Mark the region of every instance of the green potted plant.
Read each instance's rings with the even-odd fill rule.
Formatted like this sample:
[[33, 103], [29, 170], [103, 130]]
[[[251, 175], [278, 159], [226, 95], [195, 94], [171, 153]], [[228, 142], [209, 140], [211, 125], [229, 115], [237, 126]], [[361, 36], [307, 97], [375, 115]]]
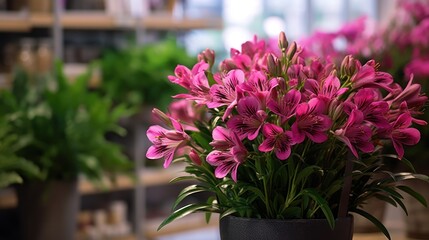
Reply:
[[179, 93], [181, 89], [169, 83], [165, 76], [172, 74], [175, 66], [180, 63], [186, 66], [191, 66], [196, 61], [188, 55], [183, 47], [180, 47], [175, 40], [170, 38], [159, 42], [145, 44], [141, 46], [133, 45], [122, 50], [116, 51], [108, 51], [99, 61], [99, 65], [101, 69], [102, 83], [98, 91], [112, 98], [115, 103], [122, 103], [141, 111], [141, 107], [150, 106], [157, 106], [162, 109], [165, 110], [170, 100], [171, 96]]
[[[164, 158], [164, 167], [168, 167], [173, 161], [183, 161], [187, 164], [184, 170], [187, 174], [172, 181], [193, 179], [198, 181], [182, 190], [176, 201], [173, 212], [159, 227], [164, 226], [174, 220], [195, 212], [206, 212], [208, 219], [212, 213], [220, 213], [220, 232], [222, 240], [237, 239], [318, 239], [353, 239], [353, 218], [348, 214], [354, 212], [367, 218], [380, 228], [389, 240], [389, 233], [380, 221], [362, 209], [362, 204], [374, 196], [406, 210], [403, 203], [403, 194], [409, 194], [426, 206], [426, 201], [417, 192], [403, 184], [403, 180], [416, 179], [428, 181], [427, 176], [410, 172], [390, 173], [381, 178], [372, 178], [384, 171], [380, 158], [385, 157], [400, 159], [412, 168], [410, 162], [403, 158], [405, 146], [414, 145], [420, 140], [420, 132], [411, 125], [413, 121], [418, 122], [419, 112], [428, 99], [417, 91], [419, 85], [412, 82], [405, 88], [395, 85], [391, 75], [377, 70], [377, 64], [372, 60], [362, 64], [351, 56], [346, 56], [339, 67], [322, 58], [305, 59], [301, 56], [303, 49], [295, 43], [289, 45], [285, 33], [280, 33], [278, 50], [258, 40], [243, 43], [241, 51], [232, 49], [231, 56], [220, 63], [220, 72], [214, 74], [211, 70], [214, 57], [213, 52], [205, 51], [199, 56], [201, 60], [191, 70], [179, 65], [170, 81], [185, 88], [187, 92], [176, 97], [186, 99], [191, 107], [205, 108], [207, 112], [205, 117], [191, 121], [182, 119], [171, 109], [167, 115], [155, 109], [156, 116], [164, 121], [165, 126], [155, 125], [148, 129], [147, 135], [152, 144], [146, 154], [149, 159]], [[201, 192], [212, 193], [208, 200], [176, 208], [185, 198]], [[380, 152], [388, 142], [393, 142], [394, 150], [390, 155]]]
[[36, 165], [41, 172], [42, 180], [29, 177], [24, 178], [24, 184], [18, 187], [18, 201], [20, 213], [22, 239], [74, 239], [76, 228], [76, 218], [79, 205], [78, 179], [82, 176], [94, 181], [100, 180], [104, 177], [114, 178], [116, 172], [130, 170], [131, 164], [122, 153], [119, 146], [106, 140], [105, 135], [109, 131], [120, 132], [124, 130], [117, 125], [118, 118], [128, 115], [128, 110], [121, 105], [112, 106], [111, 100], [89, 92], [87, 88], [89, 73], [81, 76], [72, 83], [65, 77], [62, 71], [62, 65], [58, 63], [53, 78], [42, 78], [37, 81], [30, 81], [31, 76], [21, 71], [17, 72], [11, 89], [3, 90], [0, 96], [0, 114], [6, 118], [10, 133], [21, 139], [27, 139], [26, 143], [16, 151], [16, 155]]

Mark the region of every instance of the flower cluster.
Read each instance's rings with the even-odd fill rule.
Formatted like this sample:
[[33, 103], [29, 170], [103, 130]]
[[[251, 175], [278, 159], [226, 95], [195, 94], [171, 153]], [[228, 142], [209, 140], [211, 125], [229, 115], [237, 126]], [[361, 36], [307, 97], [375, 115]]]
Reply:
[[[404, 155], [404, 147], [416, 144], [420, 139], [420, 132], [412, 127], [413, 123], [426, 124], [417, 118], [428, 97], [419, 94], [420, 86], [412, 81], [404, 88], [394, 83], [391, 75], [377, 70], [378, 65], [372, 60], [362, 64], [351, 56], [346, 56], [339, 67], [323, 59], [304, 59], [302, 48], [294, 42], [289, 44], [284, 33], [280, 33], [277, 51], [269, 49], [263, 40], [255, 39], [243, 44], [241, 51], [232, 48], [231, 57], [221, 62], [219, 72], [213, 74], [211, 70], [214, 60], [214, 51], [206, 50], [199, 57], [200, 61], [191, 69], [178, 65], [173, 76], [169, 77], [170, 81], [183, 87], [188, 92], [174, 96], [188, 106], [206, 110], [206, 114], [195, 114], [193, 110], [188, 110], [189, 115], [180, 117], [173, 111], [168, 114], [155, 110], [156, 115], [169, 127], [151, 126], [146, 134], [152, 143], [146, 155], [151, 159], [165, 158], [164, 166], [168, 167], [174, 158], [186, 157], [188, 165], [185, 171], [192, 175], [203, 184], [192, 191], [203, 189], [216, 193], [216, 200], [207, 205], [197, 205], [192, 209], [256, 217], [279, 218], [312, 218], [324, 215], [329, 219], [338, 211], [339, 196], [344, 183], [344, 173], [349, 151], [357, 160], [372, 167], [362, 169], [362, 175], [354, 176], [353, 181], [356, 186], [352, 191], [352, 203], [348, 206], [352, 209], [371, 194], [361, 194], [369, 190], [364, 188], [373, 170], [372, 164], [385, 140], [392, 141], [399, 159]], [[181, 196], [187, 196], [191, 190], [187, 189]], [[193, 123], [189, 116], [196, 116]]]
[[[331, 32], [316, 32], [311, 36], [300, 41], [307, 49], [304, 53], [307, 57], [312, 56], [321, 56], [328, 58], [337, 63], [346, 55], [352, 54], [362, 61], [368, 59], [372, 58], [381, 63], [380, 69], [393, 75], [395, 83], [405, 88], [409, 88], [409, 79], [415, 79], [422, 87], [415, 86], [415, 93], [422, 91], [426, 93], [429, 91], [427, 81], [429, 77], [429, 1], [407, 1], [403, 0], [398, 2], [397, 7], [387, 26], [378, 23], [376, 28], [367, 23], [365, 18], [360, 18], [353, 22], [345, 25], [337, 31]], [[419, 129], [423, 134], [421, 143], [408, 152], [407, 157], [411, 159], [419, 159], [422, 152], [426, 152], [429, 145], [428, 139], [429, 133], [428, 129], [420, 127]], [[425, 121], [429, 120], [429, 116], [426, 112], [422, 117]], [[337, 43], [342, 41], [346, 43], [345, 46], [339, 47]]]

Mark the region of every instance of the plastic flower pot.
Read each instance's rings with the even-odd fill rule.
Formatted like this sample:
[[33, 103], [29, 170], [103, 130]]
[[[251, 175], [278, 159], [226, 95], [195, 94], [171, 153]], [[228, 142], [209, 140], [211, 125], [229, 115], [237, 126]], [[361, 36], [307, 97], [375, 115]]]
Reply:
[[279, 240], [283, 239], [300, 240], [315, 240], [319, 239], [342, 240], [352, 240], [353, 232], [353, 218], [350, 214], [348, 217], [342, 218], [337, 218], [335, 224], [335, 228], [333, 229], [329, 226], [328, 221], [324, 219], [288, 219], [284, 220], [270, 219], [263, 219], [243, 218], [231, 216], [226, 216], [220, 220], [220, 232], [221, 240]]
[[62, 181], [40, 182], [28, 183], [18, 187], [18, 206], [19, 212], [21, 240], [75, 240], [77, 216], [79, 205], [79, 195], [77, 187], [77, 180], [73, 181]]

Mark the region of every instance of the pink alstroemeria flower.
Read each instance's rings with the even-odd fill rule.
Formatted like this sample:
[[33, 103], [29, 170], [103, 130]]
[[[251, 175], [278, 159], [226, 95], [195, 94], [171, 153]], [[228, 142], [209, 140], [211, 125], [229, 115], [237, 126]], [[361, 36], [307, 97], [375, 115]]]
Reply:
[[171, 82], [179, 85], [187, 89], [189, 93], [176, 95], [174, 98], [181, 98], [190, 100], [194, 100], [200, 104], [204, 104], [211, 99], [209, 92], [210, 88], [205, 72], [209, 68], [209, 64], [203, 61], [201, 61], [192, 68], [192, 71], [187, 68], [187, 67], [182, 65], [178, 65], [175, 70], [175, 76], [170, 76], [168, 77]]
[[277, 90], [273, 90], [271, 98], [267, 105], [270, 110], [281, 117], [282, 124], [295, 114], [296, 107], [297, 107], [301, 100], [301, 93], [297, 90], [293, 89], [289, 91], [284, 95], [280, 97], [278, 92]]
[[357, 67], [357, 71], [351, 78], [352, 85], [353, 89], [366, 88], [382, 88], [392, 92], [391, 85], [393, 82], [393, 77], [389, 74], [385, 72], [379, 72], [375, 70], [375, 61], [373, 60], [368, 61], [365, 65], [361, 66], [357, 59], [352, 59], [353, 61], [357, 61], [356, 65]]
[[316, 80], [312, 79], [307, 79], [304, 87], [307, 94], [310, 98], [318, 97], [324, 103], [326, 108], [328, 107], [331, 101], [345, 93], [349, 89], [345, 88], [341, 88], [340, 80], [335, 75], [331, 74], [320, 83]]
[[411, 78], [408, 83], [406, 87], [402, 90], [399, 86], [399, 91], [396, 91], [397, 95], [393, 94], [389, 94], [384, 100], [388, 101], [388, 103], [390, 103], [393, 108], [398, 108], [404, 101], [406, 102], [409, 109], [412, 114], [419, 113], [419, 112], [423, 107], [427, 100], [427, 96], [423, 96], [421, 93], [421, 86], [422, 85], [413, 83], [413, 76], [411, 76]]
[[304, 102], [298, 105], [296, 109], [296, 120], [293, 124], [291, 128], [294, 136], [297, 143], [300, 143], [304, 141], [306, 136], [314, 142], [317, 143], [321, 143], [327, 140], [327, 132], [332, 124], [332, 120], [327, 116], [322, 113], [324, 109], [324, 105], [318, 98], [312, 98], [308, 103]]
[[251, 72], [249, 77], [247, 81], [245, 81], [242, 85], [242, 89], [252, 95], [258, 98], [262, 105], [265, 106], [267, 100], [273, 88], [277, 86], [278, 85], [278, 81], [274, 78], [275, 79], [268, 80], [266, 75], [260, 71], [254, 71], [252, 72]]
[[358, 154], [357, 149], [361, 150], [362, 152], [369, 153], [374, 151], [374, 146], [371, 142], [372, 131], [370, 127], [364, 124], [364, 117], [363, 113], [359, 110], [353, 109], [350, 114], [350, 115], [345, 124], [341, 129], [338, 129], [334, 132], [338, 139], [346, 144], [352, 152], [355, 157], [358, 158]]
[[149, 159], [154, 159], [165, 158], [164, 163], [164, 168], [166, 168], [170, 165], [177, 150], [186, 144], [190, 140], [190, 136], [184, 132], [182, 125], [172, 118], [171, 120], [174, 130], [168, 130], [158, 125], [151, 126], [147, 131], [147, 135], [152, 144], [145, 155]]
[[258, 136], [259, 132], [267, 117], [267, 113], [263, 109], [259, 101], [256, 97], [251, 96], [240, 99], [237, 106], [238, 115], [234, 115], [227, 123], [228, 128], [230, 128], [239, 135], [241, 139], [247, 138], [250, 140], [254, 140]]
[[239, 70], [231, 70], [226, 76], [222, 78], [222, 84], [215, 84], [211, 87], [210, 92], [211, 97], [212, 95], [212, 102], [210, 102], [206, 105], [210, 108], [214, 108], [222, 106], [228, 106], [223, 117], [223, 121], [228, 117], [233, 109], [236, 105], [238, 101], [242, 94], [242, 90], [239, 87], [239, 85], [244, 84], [245, 78], [243, 71]]
[[248, 154], [247, 150], [237, 135], [232, 131], [228, 129], [219, 126], [214, 129], [212, 134], [213, 140], [210, 144], [216, 149], [207, 155], [206, 161], [211, 165], [216, 167], [215, 172], [215, 176], [218, 178], [222, 178], [231, 172], [231, 176], [234, 181], [237, 181], [237, 173], [239, 165], [244, 162]]
[[194, 124], [195, 121], [199, 121], [202, 120], [202, 115], [201, 111], [204, 111], [202, 107], [204, 106], [200, 105], [196, 105], [192, 103], [194, 102], [186, 99], [181, 99], [181, 100], [173, 102], [169, 105], [168, 109], [169, 115], [170, 117], [179, 121], [183, 124], [185, 130], [196, 131], [198, 131]]
[[[384, 101], [380, 101], [378, 93], [373, 89], [366, 88], [360, 90], [353, 96], [351, 98], [356, 108], [362, 112], [364, 117], [364, 120], [380, 128], [385, 129], [390, 127], [389, 120], [385, 117], [389, 110], [388, 104]], [[348, 112], [350, 114], [351, 112], [351, 108]], [[345, 110], [347, 111], [347, 107]]]
[[418, 58], [414, 58], [416, 59], [412, 59], [405, 67], [405, 71], [404, 69], [405, 76], [409, 76], [412, 74], [413, 74], [417, 77], [416, 78], [420, 79], [424, 78], [429, 77], [429, 59]]
[[291, 146], [295, 144], [294, 136], [291, 131], [285, 131], [280, 127], [274, 124], [268, 123], [263, 126], [263, 134], [265, 138], [261, 145], [257, 148], [262, 152], [269, 152], [274, 150], [277, 158], [281, 160], [285, 160], [290, 157], [291, 151]]
[[391, 140], [400, 160], [404, 156], [404, 150], [403, 145], [407, 145], [411, 146], [417, 144], [420, 140], [420, 132], [414, 128], [410, 128], [412, 121], [411, 115], [407, 113], [402, 113], [392, 125]]

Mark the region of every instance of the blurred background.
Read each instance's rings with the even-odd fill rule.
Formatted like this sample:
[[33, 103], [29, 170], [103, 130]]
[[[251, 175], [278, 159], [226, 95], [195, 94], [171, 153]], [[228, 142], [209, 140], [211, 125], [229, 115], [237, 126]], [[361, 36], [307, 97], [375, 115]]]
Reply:
[[[71, 239], [157, 239], [162, 240], [185, 239], [218, 240], [217, 218], [206, 224], [203, 216], [192, 216], [172, 224], [160, 231], [156, 230], [160, 222], [170, 213], [172, 204], [183, 186], [168, 183], [173, 178], [180, 175], [180, 165], [162, 170], [161, 161], [146, 161], [145, 154], [148, 144], [145, 134], [148, 126], [153, 123], [150, 112], [153, 107], [166, 110], [172, 96], [181, 91], [168, 83], [167, 76], [172, 74], [177, 63], [191, 67], [197, 62], [197, 54], [207, 48], [215, 50], [217, 60], [227, 58], [231, 48], [241, 49], [241, 43], [257, 37], [275, 41], [280, 31], [285, 31], [289, 41], [302, 41], [311, 35], [317, 41], [318, 32], [335, 33], [347, 23], [363, 19], [365, 27], [359, 34], [364, 35], [390, 25], [393, 14], [398, 11], [398, 1], [390, 0], [232, 0], [0, 0], [0, 85], [3, 90], [0, 96], [0, 146], [0, 198], [0, 239], [34, 239], [35, 233], [56, 231], [63, 222], [72, 222], [68, 229]], [[394, 239], [405, 239], [405, 225], [400, 214], [389, 208], [385, 216], [386, 225], [394, 234]], [[334, 38], [331, 43], [334, 49], [345, 49], [348, 42], [343, 38]], [[355, 239], [384, 239], [380, 233], [359, 234]], [[66, 209], [61, 219], [49, 217], [51, 213]], [[71, 189], [60, 184], [58, 192], [53, 190], [57, 181], [67, 182]], [[43, 210], [32, 210], [30, 205], [41, 205]], [[25, 185], [39, 185], [27, 190]], [[58, 209], [47, 210], [48, 204]], [[64, 199], [69, 196], [77, 202]], [[65, 206], [55, 206], [64, 201]]]

